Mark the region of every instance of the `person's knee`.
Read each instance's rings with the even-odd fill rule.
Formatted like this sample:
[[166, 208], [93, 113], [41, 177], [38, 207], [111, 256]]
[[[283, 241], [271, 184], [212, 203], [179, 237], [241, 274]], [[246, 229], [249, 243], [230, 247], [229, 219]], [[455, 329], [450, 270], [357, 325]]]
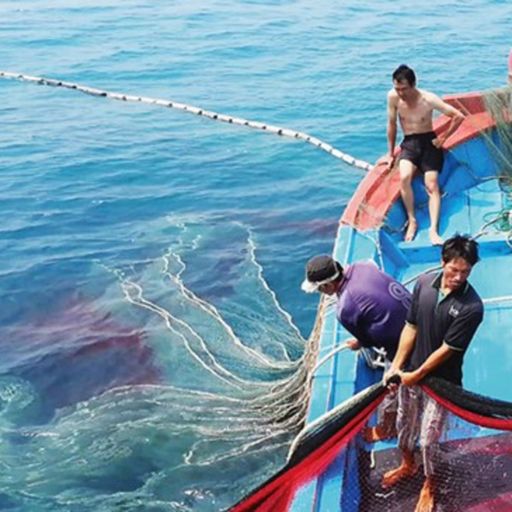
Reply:
[[437, 181], [438, 180], [428, 180], [430, 181], [425, 181], [425, 187], [428, 194], [429, 195], [435, 195], [433, 194], [439, 195], [440, 193], [439, 185]]
[[412, 193], [412, 174], [408, 175], [402, 175], [401, 173], [400, 178], [400, 191], [402, 195], [411, 195]]
[[399, 164], [399, 168], [400, 182], [403, 183], [410, 184], [414, 176], [416, 170], [416, 166], [411, 162], [407, 160], [400, 160]]
[[406, 185], [410, 186], [411, 184], [414, 172], [411, 170], [400, 170], [400, 181], [401, 185]]

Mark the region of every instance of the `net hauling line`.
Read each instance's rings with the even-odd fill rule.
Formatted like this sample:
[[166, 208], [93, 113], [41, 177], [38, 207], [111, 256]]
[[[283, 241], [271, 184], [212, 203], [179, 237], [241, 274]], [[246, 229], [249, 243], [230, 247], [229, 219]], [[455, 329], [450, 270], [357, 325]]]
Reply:
[[373, 166], [367, 162], [357, 159], [350, 155], [315, 137], [303, 132], [237, 117], [203, 109], [195, 106], [168, 100], [117, 93], [90, 87], [75, 83], [54, 79], [27, 75], [5, 71], [0, 71], [0, 78], [17, 80], [37, 84], [70, 89], [94, 96], [123, 101], [142, 103], [180, 110], [208, 118], [212, 120], [243, 126], [290, 138], [302, 140], [320, 149], [354, 167], [367, 171], [372, 170]]

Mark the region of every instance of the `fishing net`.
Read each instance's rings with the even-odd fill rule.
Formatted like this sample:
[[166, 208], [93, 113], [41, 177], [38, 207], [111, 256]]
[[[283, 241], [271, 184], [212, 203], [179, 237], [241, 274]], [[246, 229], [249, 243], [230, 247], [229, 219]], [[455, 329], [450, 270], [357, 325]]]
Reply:
[[[379, 383], [356, 395], [308, 427], [294, 443], [287, 465], [278, 473], [232, 508], [231, 512], [253, 511], [264, 512], [289, 510], [295, 495], [308, 491], [311, 495], [303, 503], [315, 503], [300, 510], [324, 510], [346, 512], [401, 511], [414, 510], [425, 479], [421, 445], [427, 447], [427, 463], [433, 472], [435, 510], [476, 512], [512, 510], [512, 403], [493, 400], [464, 390], [442, 380], [428, 379], [420, 392], [424, 400], [434, 400], [439, 428], [431, 442], [417, 441], [415, 447], [416, 472], [393, 485], [383, 486], [384, 474], [400, 465], [401, 455], [396, 438], [369, 444], [364, 438], [367, 426], [375, 424], [378, 408], [385, 406], [386, 389]], [[307, 483], [316, 478], [312, 485]]]
[[509, 87], [501, 89], [489, 91], [483, 94], [484, 105], [486, 111], [494, 122], [494, 133], [486, 133], [484, 137], [493, 159], [497, 163], [498, 174], [504, 184], [508, 184], [509, 189], [512, 181], [512, 87]]

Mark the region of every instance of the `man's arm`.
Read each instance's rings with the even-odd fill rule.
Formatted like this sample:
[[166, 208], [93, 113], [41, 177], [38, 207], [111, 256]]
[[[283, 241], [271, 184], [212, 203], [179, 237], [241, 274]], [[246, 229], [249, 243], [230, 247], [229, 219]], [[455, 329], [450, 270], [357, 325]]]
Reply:
[[392, 168], [395, 160], [394, 153], [396, 141], [397, 129], [397, 99], [395, 91], [389, 91], [387, 98], [387, 130], [388, 152], [388, 162], [387, 166], [388, 170]]
[[397, 352], [389, 369], [384, 377], [384, 383], [393, 375], [400, 371], [413, 349], [416, 340], [417, 334], [416, 326], [410, 323], [406, 323], [401, 333]]
[[451, 118], [449, 126], [440, 136], [433, 140], [434, 146], [440, 148], [452, 133], [457, 129], [460, 124], [466, 117], [463, 113], [458, 110], [444, 101], [439, 97], [433, 93], [429, 93], [429, 101], [432, 107], [436, 110]]
[[401, 379], [401, 383], [407, 386], [411, 386], [415, 385], [451, 357], [454, 352], [445, 342], [429, 356], [419, 368], [411, 372], [400, 372]]

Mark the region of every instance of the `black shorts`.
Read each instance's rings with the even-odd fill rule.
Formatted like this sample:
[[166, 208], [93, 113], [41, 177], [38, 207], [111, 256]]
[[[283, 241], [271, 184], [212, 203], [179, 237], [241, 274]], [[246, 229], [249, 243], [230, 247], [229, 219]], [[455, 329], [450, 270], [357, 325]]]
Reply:
[[400, 145], [401, 149], [399, 160], [406, 160], [411, 162], [423, 173], [430, 171], [441, 171], [443, 166], [444, 158], [443, 149], [437, 148], [432, 144], [432, 140], [436, 138], [435, 132], [426, 132], [426, 133], [406, 135]]

